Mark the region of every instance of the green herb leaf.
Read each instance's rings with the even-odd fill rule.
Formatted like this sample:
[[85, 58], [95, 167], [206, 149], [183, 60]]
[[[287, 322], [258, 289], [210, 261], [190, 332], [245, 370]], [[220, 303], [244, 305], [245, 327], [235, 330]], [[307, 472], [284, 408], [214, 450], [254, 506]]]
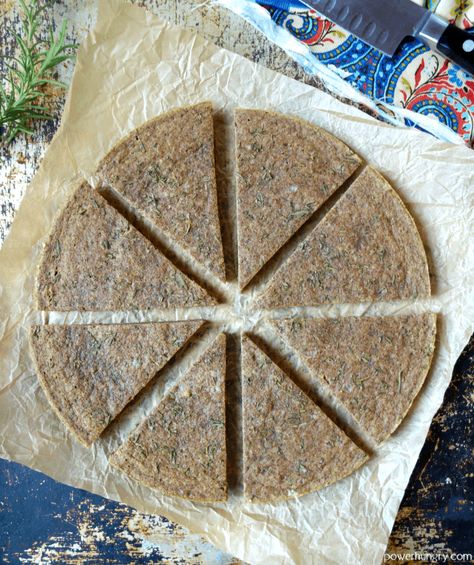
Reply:
[[66, 21], [63, 24], [56, 38], [51, 27], [48, 31], [48, 40], [42, 40], [39, 36], [39, 30], [43, 20], [43, 14], [45, 7], [38, 6], [38, 0], [31, 0], [27, 3], [23, 0], [19, 0], [22, 11], [22, 35], [14, 34], [18, 50], [17, 56], [9, 57], [10, 61], [6, 63], [7, 72], [0, 79], [0, 140], [9, 144], [19, 133], [32, 134], [30, 123], [34, 120], [50, 120], [54, 118], [48, 113], [48, 109], [44, 104], [44, 100], [51, 96], [43, 88], [48, 85], [62, 90], [66, 86], [53, 78], [52, 73], [57, 66], [65, 61], [74, 59], [74, 51], [77, 46], [65, 43], [66, 31]]

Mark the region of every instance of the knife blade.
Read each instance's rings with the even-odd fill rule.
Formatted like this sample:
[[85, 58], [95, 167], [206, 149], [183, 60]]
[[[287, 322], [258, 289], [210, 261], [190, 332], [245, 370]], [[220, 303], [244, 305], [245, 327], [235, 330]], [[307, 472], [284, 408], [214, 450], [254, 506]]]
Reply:
[[474, 28], [467, 30], [461, 30], [435, 14], [409, 0], [301, 0], [303, 4], [315, 10], [360, 39], [392, 57], [404, 39], [409, 36], [418, 38], [430, 47], [438, 51], [466, 70], [469, 74], [474, 74]]

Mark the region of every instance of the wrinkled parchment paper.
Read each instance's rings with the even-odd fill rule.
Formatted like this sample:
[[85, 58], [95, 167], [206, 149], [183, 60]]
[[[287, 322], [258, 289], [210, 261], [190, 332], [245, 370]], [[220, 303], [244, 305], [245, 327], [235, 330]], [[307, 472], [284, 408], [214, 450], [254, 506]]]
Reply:
[[[61, 126], [24, 198], [0, 257], [0, 456], [28, 465], [60, 481], [131, 505], [144, 512], [160, 513], [207, 537], [211, 542], [253, 565], [285, 563], [380, 563], [403, 493], [434, 415], [441, 402], [455, 362], [474, 328], [474, 249], [471, 241], [474, 228], [474, 153], [465, 147], [451, 145], [419, 132], [385, 125], [317, 90], [266, 69], [212, 45], [190, 31], [167, 24], [142, 9], [114, 0], [102, 1], [97, 26], [82, 45]], [[411, 412], [394, 436], [382, 445], [366, 465], [348, 478], [314, 494], [274, 506], [244, 503], [242, 499], [233, 495], [227, 503], [207, 506], [165, 497], [126, 478], [107, 464], [106, 445], [102, 440], [89, 450], [77, 443], [52, 412], [36, 378], [27, 341], [27, 326], [38, 319], [32, 299], [35, 272], [42, 244], [51, 228], [54, 215], [77, 185], [77, 180], [91, 175], [101, 157], [128, 131], [169, 108], [211, 99], [219, 110], [229, 112], [236, 106], [268, 108], [309, 120], [338, 136], [389, 179], [399, 191], [419, 225], [429, 253], [433, 278], [433, 310], [440, 312], [437, 352], [431, 373]]]

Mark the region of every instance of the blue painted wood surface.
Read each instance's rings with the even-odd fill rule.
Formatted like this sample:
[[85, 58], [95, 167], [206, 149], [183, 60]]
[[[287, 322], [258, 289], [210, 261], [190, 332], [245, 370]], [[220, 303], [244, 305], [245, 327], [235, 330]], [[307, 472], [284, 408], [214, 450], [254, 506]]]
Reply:
[[443, 404], [433, 421], [426, 441], [412, 475], [400, 508], [387, 550], [388, 553], [404, 554], [410, 548], [419, 552], [444, 555], [455, 554], [472, 555], [458, 562], [474, 563], [474, 416], [474, 335], [456, 364], [451, 382], [446, 392]]
[[127, 506], [103, 498], [82, 490], [66, 486], [21, 465], [0, 459], [0, 563], [83, 564], [167, 563], [171, 565], [193, 564], [228, 565], [239, 561], [218, 550], [198, 536], [160, 516], [142, 514]]

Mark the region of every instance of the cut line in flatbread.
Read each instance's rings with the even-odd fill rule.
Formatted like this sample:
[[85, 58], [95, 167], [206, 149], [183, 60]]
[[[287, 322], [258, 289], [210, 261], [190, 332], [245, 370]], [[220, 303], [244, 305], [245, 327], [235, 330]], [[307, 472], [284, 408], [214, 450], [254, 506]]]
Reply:
[[209, 101], [195, 105], [177, 109], [157, 117], [133, 131], [116, 145], [103, 159], [99, 165], [97, 174], [101, 182], [111, 187], [154, 225], [222, 280], [226, 280], [217, 199], [214, 152], [214, 137], [212, 105]]
[[408, 411], [426, 378], [431, 362], [435, 344], [436, 314], [406, 316], [326, 319], [309, 319], [275, 320], [271, 322], [286, 342], [295, 349], [312, 373], [345, 407], [365, 431], [377, 442], [383, 441], [397, 428]]
[[[216, 189], [213, 110], [209, 102], [174, 110], [142, 125], [118, 143], [99, 164], [96, 179], [105, 199], [85, 182], [79, 187], [54, 224], [43, 254], [36, 283], [37, 308], [53, 312], [50, 319], [64, 322], [78, 315], [83, 325], [33, 326], [30, 337], [40, 383], [59, 418], [87, 447], [97, 440], [114, 419], [123, 432], [120, 414], [133, 398], [148, 399], [135, 416], [141, 422], [109, 459], [111, 463], [135, 481], [168, 494], [200, 502], [226, 501], [228, 485], [239, 494], [242, 476], [246, 500], [271, 503], [316, 491], [350, 474], [368, 459], [361, 447], [381, 442], [397, 428], [419, 391], [430, 367], [437, 321], [432, 314], [389, 317], [334, 318], [327, 308], [318, 309], [323, 318], [307, 319], [308, 306], [340, 304], [365, 306], [430, 296], [430, 284], [426, 254], [414, 222], [395, 190], [370, 166], [362, 170], [360, 158], [331, 134], [298, 119], [260, 110], [235, 110], [235, 159], [219, 157], [222, 181]], [[201, 322], [177, 322], [173, 320], [201, 316], [236, 333], [248, 323], [269, 322], [294, 351], [295, 370], [306, 364], [304, 385], [312, 385], [331, 407], [329, 412], [309, 398], [285, 371], [247, 337], [242, 338], [241, 358], [226, 360], [226, 338], [221, 333], [156, 406], [148, 384], [199, 327]], [[231, 279], [238, 262], [238, 282], [218, 286], [216, 277], [226, 282], [220, 219], [226, 236], [228, 271]], [[126, 321], [168, 319], [171, 323], [97, 324], [106, 319], [117, 322], [117, 314]], [[264, 311], [297, 306], [303, 319], [281, 319], [285, 311]], [[217, 305], [205, 288], [228, 301], [222, 308], [201, 309]], [[344, 428], [354, 441], [326, 414], [331, 412], [348, 424]], [[234, 151], [227, 129], [221, 144]], [[226, 423], [226, 371], [232, 371], [228, 384]], [[250, 311], [255, 294], [258, 311]], [[227, 464], [227, 448], [232, 450]]]
[[152, 488], [158, 489], [167, 495], [181, 497], [202, 502], [217, 502], [227, 499], [225, 416], [225, 337], [222, 333], [188, 371], [132, 435], [110, 458], [111, 463], [133, 479]]
[[256, 502], [274, 502], [318, 490], [347, 476], [365, 462], [367, 457], [278, 366], [251, 341], [245, 336], [242, 341], [242, 379], [244, 458], [244, 493], [247, 499]]
[[351, 303], [410, 299], [430, 296], [430, 284], [427, 260], [423, 245], [415, 223], [396, 192], [386, 180], [374, 170], [368, 166], [323, 219], [275, 274], [269, 286], [256, 303], [263, 308], [306, 306], [331, 303]]
[[139, 232], [133, 227], [91, 187], [84, 182], [76, 191], [56, 221], [48, 241], [45, 246], [38, 274], [36, 291], [38, 309], [43, 310], [69, 311], [100, 310], [125, 310], [214, 305], [215, 300], [177, 268]]
[[238, 230], [239, 278], [241, 287], [245, 287], [256, 274], [286, 242], [314, 213], [356, 170], [361, 162], [358, 156], [341, 141], [322, 129], [299, 119], [261, 110], [249, 109], [237, 109], [235, 113], [236, 135]]
[[48, 399], [60, 419], [86, 446], [90, 446], [101, 434], [109, 424], [187, 341], [200, 326], [200, 322], [177, 322], [169, 323], [94, 325], [58, 325], [32, 326], [30, 338], [39, 380]]

